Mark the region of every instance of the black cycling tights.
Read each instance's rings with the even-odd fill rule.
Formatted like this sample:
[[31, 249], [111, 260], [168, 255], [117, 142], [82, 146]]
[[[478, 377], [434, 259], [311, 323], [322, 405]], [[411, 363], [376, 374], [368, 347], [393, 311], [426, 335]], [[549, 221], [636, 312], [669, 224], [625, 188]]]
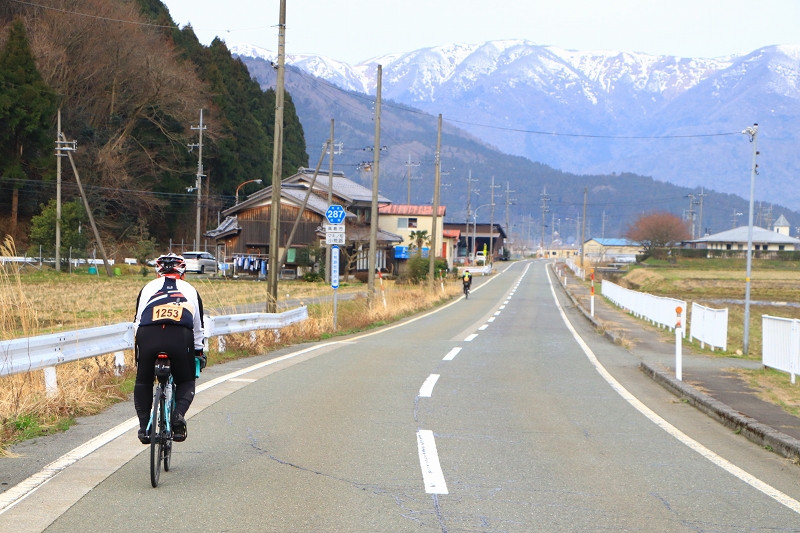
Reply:
[[134, 404], [142, 429], [148, 425], [153, 398], [154, 367], [158, 352], [163, 352], [169, 355], [172, 374], [176, 385], [176, 411], [184, 417], [192, 402], [195, 391], [195, 365], [193, 332], [185, 326], [169, 325], [152, 325], [139, 327], [136, 337], [136, 347], [138, 359], [137, 375], [134, 390]]

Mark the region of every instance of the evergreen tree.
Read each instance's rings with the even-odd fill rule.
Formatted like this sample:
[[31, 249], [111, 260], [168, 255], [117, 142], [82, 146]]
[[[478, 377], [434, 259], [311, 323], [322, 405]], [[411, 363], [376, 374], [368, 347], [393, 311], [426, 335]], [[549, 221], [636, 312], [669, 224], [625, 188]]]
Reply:
[[41, 172], [44, 165], [39, 159], [52, 145], [52, 121], [56, 110], [57, 100], [54, 91], [44, 83], [35, 63], [28, 41], [24, 24], [18, 17], [10, 26], [8, 39], [0, 55], [0, 171], [4, 177], [14, 179], [13, 192], [11, 216], [11, 234], [15, 231], [17, 222], [19, 190], [26, 180]]
[[[86, 224], [88, 220], [85, 210], [80, 200], [63, 203], [61, 217], [61, 257], [67, 257], [71, 247], [76, 251], [83, 251], [88, 243], [88, 228]], [[48, 254], [54, 251], [56, 219], [56, 200], [52, 198], [47, 205], [41, 205], [41, 214], [33, 217], [31, 222], [30, 243], [36, 245], [41, 245]]]

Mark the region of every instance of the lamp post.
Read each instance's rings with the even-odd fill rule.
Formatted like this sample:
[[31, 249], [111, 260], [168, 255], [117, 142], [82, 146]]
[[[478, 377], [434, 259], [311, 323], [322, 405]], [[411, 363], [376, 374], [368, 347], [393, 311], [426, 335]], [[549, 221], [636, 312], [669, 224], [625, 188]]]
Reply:
[[262, 179], [256, 179], [254, 180], [249, 180], [242, 183], [237, 187], [235, 192], [236, 198], [236, 204], [238, 205], [239, 202], [238, 199], [239, 190], [245, 185], [251, 183], [262, 183]]
[[[483, 207], [494, 206], [494, 203], [487, 203], [489, 204], [484, 204], [477, 207], [475, 209], [473, 212], [473, 240], [472, 238], [473, 246], [472, 261], [475, 262], [476, 260], [476, 252], [477, 248], [476, 243], [476, 236], [477, 214], [478, 210]], [[486, 264], [486, 258], [484, 258], [484, 264]]]

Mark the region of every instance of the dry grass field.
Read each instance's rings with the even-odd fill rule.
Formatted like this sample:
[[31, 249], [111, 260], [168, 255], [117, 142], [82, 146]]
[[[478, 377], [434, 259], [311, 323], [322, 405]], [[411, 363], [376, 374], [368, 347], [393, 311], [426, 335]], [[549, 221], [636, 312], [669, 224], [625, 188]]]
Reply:
[[[125, 275], [109, 279], [81, 273], [57, 275], [53, 272], [18, 272], [14, 264], [0, 265], [0, 340], [103, 325], [133, 320], [135, 303], [139, 290], [153, 276]], [[58, 395], [46, 396], [42, 370], [0, 378], [0, 457], [7, 453], [7, 447], [18, 441], [66, 429], [79, 416], [93, 414], [116, 402], [127, 399], [133, 387], [135, 369], [132, 351], [126, 354], [126, 371], [116, 376], [113, 354], [57, 366]], [[209, 364], [251, 355], [267, 353], [280, 347], [306, 341], [312, 341], [372, 328], [438, 305], [461, 294], [459, 283], [448, 282], [432, 291], [426, 287], [385, 282], [385, 307], [381, 293], [371, 304], [362, 297], [339, 301], [337, 331], [333, 331], [333, 302], [309, 305], [309, 320], [281, 330], [279, 339], [270, 330], [227, 336], [225, 352], [219, 353], [214, 339], [210, 342]], [[197, 278], [191, 281], [203, 298], [205, 309], [219, 309], [222, 315], [238, 304], [267, 302], [266, 283], [254, 281], [213, 280]], [[308, 298], [331, 295], [331, 288], [323, 283], [281, 282], [279, 298]], [[367, 286], [357, 283], [342, 286], [339, 292], [365, 291]], [[0, 256], [14, 256], [13, 243], [6, 241], [0, 248]]]
[[[742, 349], [744, 326], [744, 306], [741, 302], [745, 297], [745, 262], [741, 260], [726, 261], [721, 259], [691, 259], [681, 258], [677, 265], [659, 264], [632, 269], [620, 281], [623, 285], [652, 294], [677, 298], [714, 308], [729, 308], [728, 339], [728, 353], [719, 355], [735, 355], [737, 350]], [[752, 266], [750, 324], [750, 352], [746, 357], [754, 359], [761, 359], [761, 316], [768, 315], [789, 318], [800, 318], [800, 308], [787, 304], [800, 303], [800, 267], [792, 262], [754, 260]], [[735, 270], [732, 266], [739, 266], [743, 270]], [[761, 303], [769, 302], [770, 306]]]

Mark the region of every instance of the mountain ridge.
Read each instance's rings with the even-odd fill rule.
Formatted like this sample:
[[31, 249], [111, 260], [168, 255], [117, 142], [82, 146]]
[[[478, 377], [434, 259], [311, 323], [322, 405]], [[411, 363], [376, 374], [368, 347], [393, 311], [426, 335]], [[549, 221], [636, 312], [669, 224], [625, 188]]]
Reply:
[[[631, 172], [685, 186], [703, 186], [749, 196], [749, 145], [742, 136], [703, 137], [710, 134], [739, 132], [758, 122], [761, 172], [757, 195], [767, 201], [788, 203], [795, 209], [800, 208], [800, 187], [795, 176], [800, 175], [800, 163], [794, 155], [800, 123], [800, 45], [773, 45], [745, 54], [706, 59], [614, 51], [571, 51], [518, 39], [474, 44], [445, 45], [368, 59], [354, 66], [317, 56], [287, 56], [288, 63], [340, 87], [365, 94], [374, 93], [377, 63], [383, 64], [383, 97], [459, 122], [460, 127], [506, 153], [525, 157], [576, 174]], [[232, 52], [242, 56], [257, 53], [254, 48], [232, 47]], [[644, 137], [653, 139], [602, 139], [594, 136]], [[259, 57], [275, 57], [269, 50], [258, 49]], [[532, 132], [555, 132], [567, 135], [546, 136]], [[679, 136], [685, 139], [660, 139]]]

